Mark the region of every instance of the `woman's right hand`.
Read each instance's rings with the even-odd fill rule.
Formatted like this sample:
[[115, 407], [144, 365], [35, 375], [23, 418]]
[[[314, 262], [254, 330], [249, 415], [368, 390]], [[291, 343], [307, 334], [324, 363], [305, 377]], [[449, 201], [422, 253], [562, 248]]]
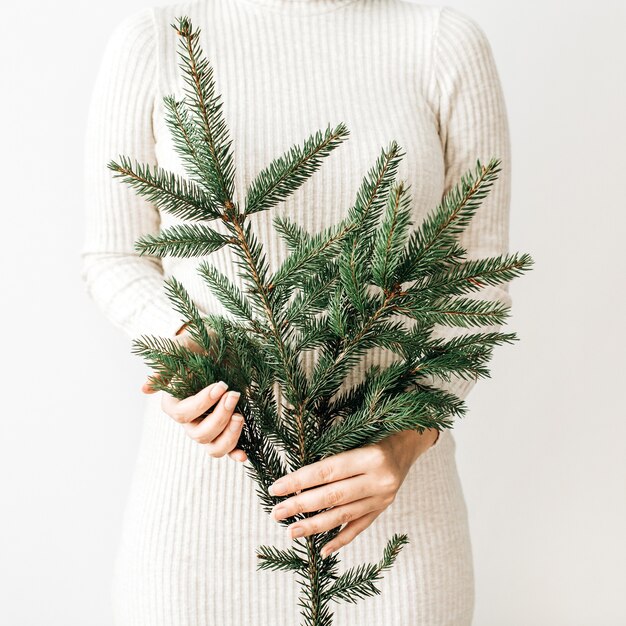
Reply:
[[[162, 397], [162, 410], [183, 426], [189, 437], [205, 447], [211, 456], [218, 458], [226, 454], [234, 460], [244, 462], [248, 459], [244, 450], [235, 447], [243, 426], [243, 415], [233, 412], [240, 396], [239, 392], [227, 390], [227, 385], [222, 380], [209, 385], [193, 395], [183, 399], [179, 399], [164, 391]], [[172, 338], [195, 352], [202, 352], [201, 348], [192, 340], [187, 331], [184, 330]], [[148, 379], [141, 388], [144, 393], [148, 394], [156, 392]], [[215, 404], [214, 410], [203, 418], [198, 417]], [[152, 378], [160, 378], [159, 374], [154, 374]]]

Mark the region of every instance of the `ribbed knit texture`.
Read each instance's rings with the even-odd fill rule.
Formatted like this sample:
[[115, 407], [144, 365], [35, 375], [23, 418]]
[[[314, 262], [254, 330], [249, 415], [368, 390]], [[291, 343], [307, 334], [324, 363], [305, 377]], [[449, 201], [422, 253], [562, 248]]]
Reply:
[[[508, 124], [501, 86], [489, 42], [477, 22], [461, 11], [399, 0], [202, 0], [140, 10], [121, 21], [108, 41], [95, 83], [85, 140], [85, 239], [82, 252], [82, 276], [89, 294], [111, 322], [130, 338], [145, 334], [171, 336], [183, 323], [165, 295], [163, 275], [173, 275], [183, 282], [202, 311], [224, 312], [197, 272], [198, 259], [139, 257], [132, 247], [137, 238], [178, 222], [113, 178], [105, 163], [121, 154], [185, 175], [164, 120], [163, 95], [183, 96], [183, 84], [178, 62], [174, 18], [186, 14], [202, 31], [202, 45], [212, 65], [234, 149], [238, 200], [261, 168], [315, 131], [344, 121], [351, 134], [300, 189], [276, 209], [251, 216], [271, 269], [276, 269], [288, 250], [273, 231], [272, 218], [277, 213], [290, 215], [312, 233], [340, 220], [354, 201], [360, 182], [388, 142], [395, 139], [405, 152], [398, 174], [411, 185], [415, 225], [438, 204], [443, 194], [479, 159], [502, 158], [502, 173], [461, 240], [472, 258], [507, 253], [511, 166]], [[260, 544], [289, 546], [286, 531], [264, 513], [243, 466], [226, 457], [214, 460], [160, 409], [160, 393], [146, 398], [143, 435], [124, 523], [113, 588], [116, 626], [192, 626], [258, 624], [293, 626], [300, 623], [295, 580], [287, 573], [257, 571], [255, 550]], [[380, 584], [383, 595], [335, 607], [336, 625], [469, 626], [474, 604], [471, 548], [464, 499], [455, 464], [453, 434], [445, 430], [436, 445], [416, 460], [393, 502], [366, 531], [341, 550], [342, 567], [379, 559], [392, 532], [408, 532], [410, 542]], [[389, 364], [394, 356], [383, 349], [372, 351], [344, 385], [354, 384], [372, 363]], [[209, 257], [219, 270], [237, 282], [235, 261], [228, 247]], [[475, 383], [458, 379], [436, 383], [465, 398]], [[512, 303], [506, 287], [490, 287], [477, 296]], [[451, 336], [465, 331], [437, 327], [437, 336]]]

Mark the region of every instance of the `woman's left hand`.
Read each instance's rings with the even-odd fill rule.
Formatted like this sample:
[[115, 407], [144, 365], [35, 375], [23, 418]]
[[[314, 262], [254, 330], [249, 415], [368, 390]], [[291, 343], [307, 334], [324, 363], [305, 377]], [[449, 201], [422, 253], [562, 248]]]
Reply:
[[271, 516], [277, 521], [297, 514], [328, 509], [308, 518], [296, 521], [287, 528], [291, 538], [301, 537], [323, 532], [344, 524], [340, 532], [324, 546], [322, 553], [323, 557], [349, 543], [364, 530], [394, 501], [396, 494], [413, 463], [436, 441], [437, 433], [436, 429], [427, 429], [421, 434], [413, 430], [400, 431], [389, 436], [377, 443], [346, 451], [305, 466], [280, 478], [270, 486], [270, 495], [279, 496], [301, 492], [277, 504], [272, 510]]

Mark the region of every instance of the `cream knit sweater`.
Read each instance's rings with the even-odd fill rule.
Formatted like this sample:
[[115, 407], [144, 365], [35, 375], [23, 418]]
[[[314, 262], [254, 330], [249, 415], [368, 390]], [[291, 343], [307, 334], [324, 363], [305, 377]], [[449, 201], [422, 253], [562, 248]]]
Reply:
[[[202, 311], [224, 312], [196, 272], [197, 259], [139, 257], [132, 246], [138, 237], [178, 222], [113, 178], [105, 163], [121, 154], [185, 174], [164, 122], [163, 95], [183, 96], [173, 21], [185, 14], [202, 30], [202, 45], [213, 67], [233, 143], [239, 200], [253, 177], [274, 158], [319, 129], [344, 121], [351, 134], [296, 193], [273, 211], [255, 214], [253, 225], [274, 270], [287, 253], [282, 241], [274, 234], [271, 219], [276, 212], [290, 215], [311, 232], [340, 220], [354, 200], [360, 182], [384, 146], [395, 138], [406, 153], [398, 174], [411, 185], [416, 225], [479, 158], [501, 157], [503, 171], [461, 241], [473, 258], [507, 252], [511, 162], [506, 108], [490, 44], [476, 21], [458, 10], [399, 0], [202, 0], [137, 11], [121, 21], [108, 41], [95, 82], [85, 139], [85, 237], [82, 253], [82, 276], [88, 293], [109, 320], [130, 338], [145, 334], [172, 336], [182, 322], [164, 293], [163, 276], [173, 275], [183, 282]], [[289, 546], [285, 532], [263, 512], [242, 465], [227, 458], [212, 459], [160, 410], [160, 393], [146, 398], [143, 435], [124, 523], [113, 590], [117, 626], [195, 626], [249, 624], [292, 626], [299, 623], [295, 583], [285, 573], [256, 571], [254, 548], [261, 544]], [[336, 624], [450, 626], [470, 625], [473, 606], [472, 556], [463, 496], [455, 465], [453, 435], [449, 431], [413, 465], [394, 502], [360, 536], [340, 551], [345, 566], [378, 559], [392, 532], [407, 532], [411, 541], [381, 584], [383, 595], [335, 608]], [[233, 260], [227, 247], [210, 256], [218, 269], [237, 281]], [[371, 363], [388, 364], [393, 358], [382, 349], [371, 354], [345, 385], [354, 384]], [[475, 382], [456, 380], [441, 384], [465, 399]], [[506, 286], [487, 289], [478, 296], [511, 303]], [[457, 332], [440, 327], [437, 334], [451, 336]]]

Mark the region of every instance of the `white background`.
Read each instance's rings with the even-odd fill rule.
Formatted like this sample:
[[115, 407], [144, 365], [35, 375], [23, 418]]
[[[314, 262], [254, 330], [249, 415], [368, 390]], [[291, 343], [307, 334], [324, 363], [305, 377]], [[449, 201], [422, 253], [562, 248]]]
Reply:
[[[480, 382], [468, 398], [469, 413], [456, 427], [458, 463], [470, 513], [477, 582], [476, 626], [624, 626], [626, 622], [626, 411], [624, 407], [625, 219], [626, 6], [618, 0], [527, 0], [515, 3], [492, 0], [451, 0], [448, 4], [470, 14], [482, 25], [491, 42], [507, 100], [512, 138], [513, 194], [511, 213], [511, 250], [530, 252], [536, 268], [512, 284], [513, 313], [507, 329], [517, 331], [521, 341], [496, 349], [491, 379]], [[7, 626], [110, 626], [109, 585], [128, 484], [139, 439], [144, 397], [139, 390], [147, 371], [126, 340], [86, 298], [79, 276], [79, 249], [82, 242], [82, 144], [89, 94], [104, 45], [113, 27], [128, 13], [146, 6], [146, 0], [34, 2], [4, 6], [2, 45], [2, 183], [2, 409], [0, 445], [0, 623]]]

